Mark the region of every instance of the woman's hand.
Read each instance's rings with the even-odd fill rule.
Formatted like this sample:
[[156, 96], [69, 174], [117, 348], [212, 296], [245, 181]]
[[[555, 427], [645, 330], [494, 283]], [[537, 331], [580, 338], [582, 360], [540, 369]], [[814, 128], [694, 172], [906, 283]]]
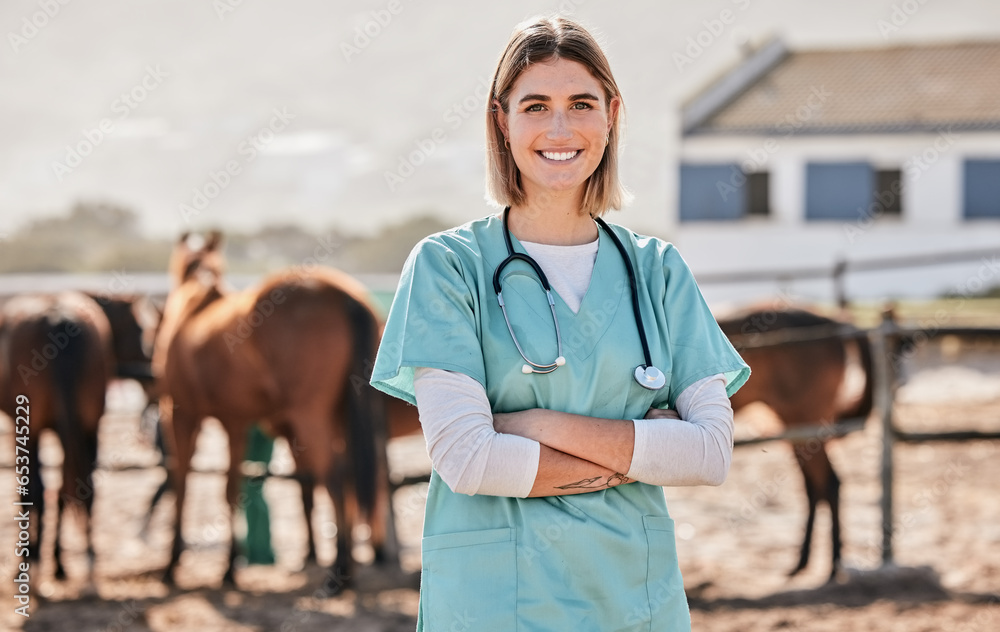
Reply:
[[677, 411], [672, 409], [666, 409], [650, 408], [644, 417], [646, 419], [670, 419], [681, 420], [681, 418]]

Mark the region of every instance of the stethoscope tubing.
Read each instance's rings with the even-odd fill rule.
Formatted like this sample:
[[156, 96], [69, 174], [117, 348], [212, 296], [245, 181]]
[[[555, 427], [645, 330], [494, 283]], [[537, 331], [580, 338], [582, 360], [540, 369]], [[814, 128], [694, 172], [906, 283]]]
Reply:
[[[525, 366], [525, 372], [549, 373], [565, 363], [562, 353], [561, 335], [550, 285], [544, 272], [536, 261], [529, 254], [514, 252], [508, 224], [510, 206], [503, 211], [503, 231], [508, 255], [496, 268], [493, 277], [493, 286], [510, 335], [520, 355], [534, 370], [529, 371]], [[558, 356], [555, 362], [548, 364], [539, 364], [528, 359], [515, 334], [507, 313], [502, 294], [501, 274], [505, 267], [516, 259], [528, 264], [536, 274], [546, 294], [553, 320], [557, 340]], [[629, 256], [623, 244], [607, 224], [599, 217], [594, 220], [610, 237], [620, 254], [626, 267], [629, 280], [632, 309], [646, 364], [638, 369], [654, 369], [639, 306], [637, 278]], [[642, 384], [637, 370], [636, 380]]]
[[620, 253], [627, 269], [630, 285], [633, 313], [639, 335], [647, 368], [652, 365], [652, 361], [644, 326], [641, 316], [638, 295], [637, 278], [629, 256], [622, 243], [602, 218], [598, 217], [595, 220], [599, 226], [605, 230], [607, 234], [611, 237], [613, 242]]

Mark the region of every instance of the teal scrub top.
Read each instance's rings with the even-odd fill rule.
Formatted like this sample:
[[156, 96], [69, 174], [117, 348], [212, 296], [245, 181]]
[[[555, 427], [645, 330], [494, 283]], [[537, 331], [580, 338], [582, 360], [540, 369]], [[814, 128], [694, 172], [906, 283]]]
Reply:
[[[576, 314], [553, 291], [566, 364], [550, 374], [522, 374], [523, 361], [512, 341], [492, 287], [492, 273], [507, 255], [500, 217], [490, 216], [424, 239], [414, 248], [405, 264], [373, 370], [373, 386], [414, 404], [413, 369], [427, 367], [463, 373], [483, 384], [495, 413], [540, 408], [613, 419], [642, 418], [650, 407], [674, 407], [676, 397], [690, 384], [714, 374], [725, 374], [730, 396], [748, 379], [750, 371], [719, 328], [683, 259], [671, 244], [611, 224], [629, 254], [637, 279], [640, 307], [654, 365], [665, 372], [667, 387], [655, 392], [639, 386], [633, 378], [634, 368], [644, 362], [640, 337], [633, 317], [627, 268], [610, 238], [602, 229], [591, 283]], [[425, 509], [418, 630], [609, 632], [613, 630], [673, 631], [690, 629], [690, 619], [675, 549], [674, 528], [660, 487], [638, 482], [578, 495], [529, 498], [455, 494], [433, 470]], [[549, 363], [557, 356], [556, 334], [546, 298], [537, 277], [525, 263], [516, 261], [504, 269], [503, 293], [510, 321], [528, 358]], [[525, 250], [512, 236], [515, 252]]]

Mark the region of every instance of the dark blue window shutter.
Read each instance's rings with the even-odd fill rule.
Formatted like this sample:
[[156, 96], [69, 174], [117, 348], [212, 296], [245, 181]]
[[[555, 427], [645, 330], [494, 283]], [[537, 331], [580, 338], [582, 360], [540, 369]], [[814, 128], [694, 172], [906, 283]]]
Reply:
[[872, 202], [875, 185], [873, 168], [867, 163], [808, 163], [806, 170], [806, 218], [810, 220], [853, 220], [864, 215]]
[[964, 166], [964, 218], [1000, 218], [1000, 160], [966, 160]]
[[680, 165], [680, 221], [725, 220], [740, 220], [745, 214], [745, 179], [738, 165], [734, 163], [718, 165]]

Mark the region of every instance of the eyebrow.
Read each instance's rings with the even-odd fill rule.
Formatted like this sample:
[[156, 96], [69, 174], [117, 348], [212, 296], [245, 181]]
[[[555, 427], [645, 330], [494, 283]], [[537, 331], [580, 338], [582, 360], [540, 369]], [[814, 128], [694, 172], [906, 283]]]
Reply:
[[[519, 103], [523, 103], [527, 101], [538, 101], [547, 102], [551, 101], [551, 97], [540, 94], [527, 94], [519, 100]], [[582, 93], [578, 94], [570, 95], [569, 100], [572, 101], [586, 100], [599, 101], [598, 97], [590, 93]]]

